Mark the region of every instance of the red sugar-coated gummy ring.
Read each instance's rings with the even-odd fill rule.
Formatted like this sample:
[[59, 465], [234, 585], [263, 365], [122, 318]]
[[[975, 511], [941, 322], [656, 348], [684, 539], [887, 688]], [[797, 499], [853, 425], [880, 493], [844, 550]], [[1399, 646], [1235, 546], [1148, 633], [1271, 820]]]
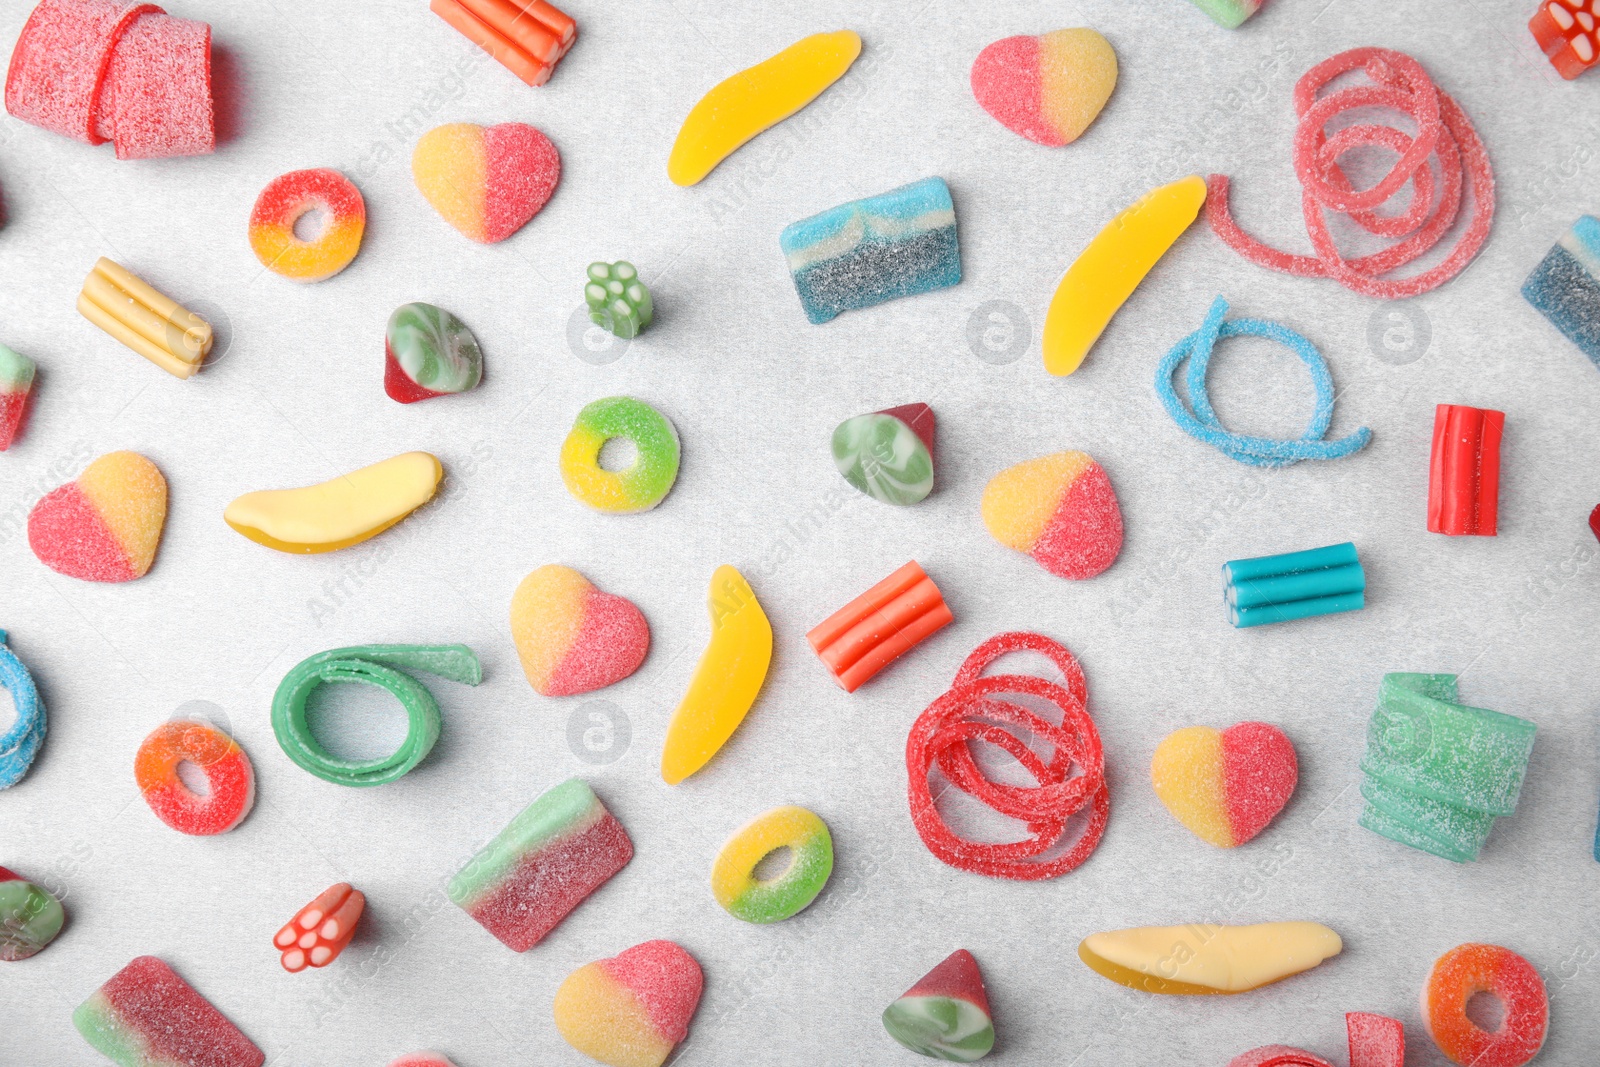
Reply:
[[[1228, 210], [1229, 180], [1225, 175], [1210, 176], [1206, 206], [1208, 220], [1222, 241], [1259, 266], [1299, 276], [1332, 278], [1356, 293], [1396, 300], [1430, 291], [1462, 271], [1485, 243], [1494, 213], [1494, 177], [1487, 153], [1469, 118], [1412, 57], [1396, 51], [1371, 47], [1351, 50], [1326, 59], [1301, 77], [1293, 94], [1298, 121], [1293, 162], [1302, 187], [1303, 214], [1315, 256], [1296, 255], [1273, 248], [1244, 233]], [[1346, 260], [1338, 250], [1328, 229], [1324, 210], [1345, 214], [1369, 233], [1399, 240], [1376, 254]], [[1351, 150], [1372, 146], [1388, 148], [1398, 156], [1386, 175], [1368, 190], [1356, 191], [1338, 160]], [[1471, 181], [1473, 219], [1452, 251], [1438, 264], [1409, 278], [1383, 278], [1423, 256], [1436, 246], [1456, 222], [1462, 210], [1463, 174]], [[1347, 126], [1328, 137], [1326, 126], [1345, 112], [1365, 108], [1384, 108], [1405, 114], [1418, 128], [1414, 136], [1392, 126], [1363, 123]], [[1412, 201], [1403, 213], [1385, 217], [1374, 210], [1410, 183]], [[1357, 84], [1318, 96], [1332, 81], [1361, 68], [1373, 84]]]
[[[914, 722], [907, 743], [908, 794], [913, 822], [927, 847], [939, 860], [959, 869], [1012, 880], [1050, 879], [1075, 869], [1094, 851], [1108, 821], [1109, 801], [1100, 736], [1086, 710], [1087, 688], [1082, 670], [1070, 650], [1045, 636], [1024, 632], [1008, 632], [985, 641], [962, 663], [952, 688], [933, 702]], [[954, 832], [938, 812], [927, 777], [934, 764], [951, 783], [998, 813], [1026, 822], [1031, 836], [1022, 841], [998, 844], [969, 841]], [[1030, 788], [990, 782], [974, 762], [969, 741], [984, 740], [1007, 751], [1039, 784]], [[983, 676], [982, 672], [997, 658], [1017, 651], [1034, 651], [1049, 657], [1065, 676], [1066, 687], [1030, 674]], [[1070, 849], [1049, 861], [1034, 860], [1060, 841], [1070, 817], [1090, 805], [1089, 824]], [[1059, 726], [1016, 704], [996, 698], [996, 694], [1023, 694], [1047, 701], [1063, 713]], [[1009, 725], [1030, 733], [1054, 746], [1048, 763], [1040, 759]], [[1074, 764], [1082, 773], [1068, 776]]]
[[[154, 813], [170, 827], [190, 835], [212, 835], [226, 832], [242, 821], [254, 802], [254, 770], [246, 754], [230, 736], [208, 723], [195, 721], [170, 721], [157, 728], [142, 743], [136, 756], [135, 773], [138, 787]], [[202, 796], [189, 791], [177, 774], [177, 766], [186, 761], [199, 768], [208, 780], [209, 794]]]
[[[1456, 947], [1436, 961], [1422, 993], [1422, 1012], [1427, 1030], [1437, 1046], [1452, 1062], [1473, 1067], [1520, 1067], [1533, 1059], [1542, 1046], [1548, 1026], [1549, 1002], [1543, 979], [1532, 965], [1516, 952], [1499, 946], [1471, 943]], [[1504, 1007], [1504, 1019], [1498, 1029], [1486, 1032], [1468, 1017], [1464, 1009], [1473, 995], [1484, 991], [1498, 998]]]

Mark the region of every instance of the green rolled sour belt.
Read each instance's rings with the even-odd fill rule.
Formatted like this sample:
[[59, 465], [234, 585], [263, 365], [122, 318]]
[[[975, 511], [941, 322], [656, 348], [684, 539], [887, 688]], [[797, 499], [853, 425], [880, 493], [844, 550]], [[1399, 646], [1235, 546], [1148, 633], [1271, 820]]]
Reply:
[[[303, 660], [284, 677], [274, 696], [271, 714], [273, 729], [281, 748], [294, 763], [315, 776], [340, 785], [359, 787], [387, 784], [407, 774], [428, 755], [440, 735], [441, 718], [438, 704], [428, 687], [395, 666], [432, 674], [475, 687], [482, 679], [481, 665], [471, 649], [463, 645], [366, 645], [328, 650]], [[317, 740], [307, 724], [306, 707], [310, 693], [323, 683], [360, 683], [384, 689], [398, 700], [408, 716], [408, 735], [394, 754], [375, 760], [351, 761], [332, 756]]]

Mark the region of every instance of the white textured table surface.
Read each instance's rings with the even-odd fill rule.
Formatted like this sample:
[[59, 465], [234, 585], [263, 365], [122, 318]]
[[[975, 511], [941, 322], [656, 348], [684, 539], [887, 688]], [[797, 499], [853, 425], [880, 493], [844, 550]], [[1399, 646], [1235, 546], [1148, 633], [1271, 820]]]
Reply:
[[[1589, 855], [1596, 805], [1596, 545], [1583, 520], [1600, 495], [1600, 374], [1517, 295], [1521, 280], [1576, 214], [1597, 209], [1600, 76], [1562, 84], [1528, 39], [1531, 0], [1275, 0], [1241, 32], [1222, 31], [1180, 0], [756, 4], [567, 1], [582, 36], [547, 87], [528, 90], [413, 0], [173, 0], [171, 12], [212, 22], [232, 137], [213, 157], [136, 163], [0, 118], [0, 339], [40, 363], [37, 405], [25, 439], [0, 458], [0, 622], [37, 678], [50, 714], [50, 737], [31, 775], [0, 797], [0, 861], [64, 895], [70, 926], [44, 955], [0, 969], [0, 1063], [98, 1063], [70, 1024], [71, 1009], [136, 954], [163, 956], [281, 1065], [382, 1065], [403, 1052], [436, 1047], [464, 1066], [583, 1063], [552, 1027], [551, 996], [572, 968], [652, 937], [675, 938], [702, 961], [707, 989], [681, 1064], [909, 1063], [877, 1021], [882, 1007], [956, 946], [980, 958], [999, 1025], [998, 1063], [1215, 1065], [1264, 1042], [1297, 1043], [1343, 1063], [1343, 1012], [1370, 1009], [1405, 1020], [1413, 1065], [1441, 1064], [1415, 1007], [1431, 961], [1460, 941], [1502, 942], [1535, 962], [1553, 991], [1546, 1064], [1587, 1064], [1600, 1044], [1600, 868]], [[1250, 266], [1196, 225], [1127, 304], [1079, 374], [1052, 380], [1039, 367], [1038, 334], [1055, 279], [1111, 213], [1153, 185], [1192, 171], [1232, 173], [1243, 222], [1281, 246], [1306, 247], [1290, 160], [1292, 82], [1321, 57], [1366, 43], [1412, 52], [1474, 118], [1498, 168], [1500, 212], [1485, 252], [1463, 277], [1401, 309]], [[1053, 634], [1081, 656], [1108, 757], [1113, 813], [1100, 849], [1077, 873], [1039, 885], [998, 882], [945, 868], [920, 844], [906, 813], [903, 747], [908, 726], [981, 639], [1013, 627]], [[1533, 719], [1541, 729], [1519, 811], [1496, 828], [1481, 862], [1457, 867], [1358, 828], [1357, 764], [1382, 673], [1459, 671], [1464, 701]], [[1290, 323], [1322, 348], [1340, 389], [1334, 434], [1370, 425], [1375, 441], [1355, 458], [1257, 473], [1181, 435], [1153, 398], [1152, 368], [1221, 292], [1243, 313]], [[445, 733], [428, 761], [401, 782], [364, 791], [331, 786], [291, 766], [272, 739], [267, 707], [283, 673], [308, 654], [349, 643], [454, 641], [476, 648], [486, 671], [477, 690], [437, 681]], [[576, 773], [587, 777], [635, 838], [635, 861], [534, 951], [511, 954], [442, 897], [447, 876], [543, 789]], [[965, 279], [959, 287], [808, 326], [776, 246], [788, 221], [928, 175], [944, 176], [956, 199]], [[1106, 983], [1074, 958], [1078, 940], [1096, 929], [1202, 920], [1319, 919], [1345, 935], [1346, 953], [1308, 975], [1236, 999], [1157, 999]], [[1172, 728], [1256, 719], [1282, 724], [1300, 750], [1301, 788], [1273, 828], [1234, 853], [1204, 845], [1163, 812], [1147, 783], [1151, 751]], [[170, 481], [171, 510], [154, 571], [122, 587], [76, 583], [38, 565], [21, 528], [33, 500], [104, 451], [146, 453]], [[533, 122], [560, 147], [564, 179], [546, 211], [507, 243], [479, 248], [446, 227], [414, 190], [406, 160], [422, 129], [453, 120]], [[565, 562], [641, 606], [654, 646], [638, 675], [591, 698], [540, 699], [522, 678], [508, 633], [507, 602], [520, 577], [542, 563]], [[1126, 549], [1102, 578], [1068, 584], [989, 540], [977, 512], [982, 485], [1004, 465], [1068, 447], [1090, 450], [1110, 472], [1127, 518]], [[225, 502], [249, 489], [307, 484], [410, 448], [436, 452], [448, 472], [443, 499], [376, 541], [335, 555], [292, 558], [247, 542], [220, 521]], [[1118, 49], [1122, 80], [1101, 119], [1075, 146], [1049, 151], [1011, 135], [976, 107], [966, 84], [972, 57], [992, 39], [1077, 24], [1098, 27]], [[810, 32], [857, 28], [867, 45], [854, 71], [800, 118], [754, 141], [695, 189], [670, 186], [663, 165], [681, 117], [710, 85]], [[705, 584], [723, 561], [745, 571], [775, 624], [774, 670], [744, 727], [701, 775], [671, 789], [655, 769], [666, 721], [706, 640]], [[131, 762], [142, 737], [190, 700], [211, 703], [255, 761], [260, 798], [242, 827], [216, 840], [179, 836], [139, 802]], [[683, 474], [659, 510], [626, 519], [588, 513], [562, 490], [554, 457], [578, 407], [616, 392], [645, 397], [677, 422]], [[834, 829], [838, 869], [811, 910], [771, 929], [735, 922], [709, 895], [709, 862], [727, 834], [757, 812], [791, 801], [814, 808]], [[341, 168], [361, 185], [370, 219], [360, 257], [330, 282], [300, 287], [261, 270], [244, 239], [250, 204], [273, 175], [311, 165]], [[852, 697], [838, 690], [807, 648], [804, 631], [911, 557], [938, 581], [958, 620]], [[1348, 540], [1358, 543], [1371, 585], [1364, 612], [1235, 632], [1218, 602], [1221, 561]], [[173, 380], [98, 332], [73, 311], [81, 278], [99, 255], [111, 255], [219, 325], [218, 354], [195, 380]], [[1506, 411], [1500, 536], [1448, 539], [1423, 530], [1432, 406], [1445, 400]], [[939, 413], [938, 491], [914, 509], [880, 507], [845, 488], [826, 452], [832, 426], [849, 415], [918, 400]], [[394, 305], [420, 298], [458, 312], [486, 350], [486, 384], [464, 397], [401, 408], [380, 389], [383, 323]], [[1247, 430], [1293, 434], [1309, 413], [1309, 386], [1290, 352], [1248, 341], [1219, 355], [1212, 390], [1224, 418]], [[637, 262], [656, 296], [658, 323], [624, 351], [591, 352], [574, 322], [585, 264], [603, 258]], [[287, 976], [269, 942], [275, 928], [336, 879], [364, 888], [371, 902], [355, 945], [327, 971]], [[345, 692], [344, 749], [376, 753], [399, 739], [395, 711]], [[604, 765], [567, 740], [593, 710], [630, 725]], [[10, 0], [0, 14], [0, 47], [9, 51], [31, 4]]]

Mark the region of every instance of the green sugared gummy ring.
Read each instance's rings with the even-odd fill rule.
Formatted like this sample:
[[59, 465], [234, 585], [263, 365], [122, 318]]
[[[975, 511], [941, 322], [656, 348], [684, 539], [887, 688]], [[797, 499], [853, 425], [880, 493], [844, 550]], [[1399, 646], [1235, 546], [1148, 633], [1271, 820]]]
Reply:
[[[785, 920], [807, 907], [818, 895], [831, 874], [833, 863], [831, 836], [826, 824], [814, 813], [798, 806], [786, 806], [764, 813], [736, 832], [721, 848], [713, 864], [712, 887], [715, 898], [732, 915], [747, 922], [763, 924]], [[785, 872], [768, 881], [757, 880], [753, 873], [764, 857], [785, 846], [791, 850], [791, 860]]]
[[[577, 500], [598, 511], [620, 514], [635, 513], [655, 507], [670, 491], [678, 473], [680, 453], [679, 439], [671, 422], [652, 406], [631, 397], [609, 397], [590, 403], [580, 411], [560, 453], [560, 469], [565, 486]], [[604, 443], [618, 436], [633, 441], [638, 453], [634, 463], [621, 471], [607, 471], [599, 466], [599, 455]]]

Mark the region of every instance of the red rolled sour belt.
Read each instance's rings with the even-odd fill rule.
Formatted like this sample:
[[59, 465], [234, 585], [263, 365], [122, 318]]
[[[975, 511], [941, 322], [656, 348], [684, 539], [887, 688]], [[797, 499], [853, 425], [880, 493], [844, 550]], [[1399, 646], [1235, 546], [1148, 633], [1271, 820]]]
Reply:
[[[1439, 89], [1416, 60], [1398, 51], [1368, 47], [1340, 53], [1311, 68], [1296, 84], [1293, 100], [1299, 120], [1294, 145], [1294, 167], [1302, 185], [1303, 214], [1315, 255], [1297, 255], [1272, 248], [1243, 232], [1229, 212], [1229, 178], [1213, 174], [1208, 182], [1207, 217], [1218, 236], [1248, 260], [1273, 270], [1306, 277], [1328, 277], [1361, 294], [1394, 300], [1428, 292], [1462, 272], [1485, 243], [1494, 212], [1494, 176], [1486, 151], [1469, 118], [1449, 95]], [[1339, 162], [1346, 152], [1373, 145], [1389, 148], [1400, 156], [1385, 176], [1369, 189], [1357, 192]], [[1329, 233], [1324, 211], [1343, 213], [1368, 232], [1397, 242], [1374, 254], [1346, 260]], [[1470, 181], [1473, 218], [1456, 245], [1440, 263], [1417, 274], [1398, 279], [1384, 277], [1429, 253], [1453, 227], [1463, 208], [1464, 177]], [[1392, 126], [1358, 122], [1327, 135], [1326, 125], [1348, 110], [1375, 107], [1401, 112], [1418, 127], [1414, 136]], [[1387, 217], [1375, 211], [1410, 182], [1412, 202], [1402, 214]], [[1371, 80], [1320, 94], [1331, 82], [1359, 68]]]
[[[906, 748], [911, 817], [923, 841], [936, 858], [953, 867], [998, 878], [1036, 880], [1052, 878], [1075, 869], [1096, 849], [1109, 817], [1109, 798], [1101, 739], [1086, 709], [1086, 681], [1081, 668], [1069, 649], [1046, 637], [1025, 631], [999, 634], [980, 645], [959, 668], [953, 687], [927, 707], [912, 726]], [[1026, 822], [1031, 836], [1019, 842], [996, 844], [971, 841], [956, 834], [938, 813], [928, 780], [934, 764], [952, 784], [1001, 814]], [[1038, 782], [1037, 786], [1014, 786], [988, 781], [973, 759], [970, 741], [984, 740], [1005, 750]], [[981, 675], [994, 659], [1026, 649], [1050, 657], [1065, 677], [1065, 687], [1035, 675]], [[1060, 842], [1070, 818], [1088, 806], [1089, 822], [1079, 838], [1062, 854], [1047, 860], [1036, 859]], [[1002, 694], [1026, 695], [1049, 702], [1063, 713], [1059, 726], [1003, 698]], [[1017, 731], [1033, 734], [1054, 746], [1048, 761], [1042, 760]], [[1069, 775], [1074, 764], [1082, 773]]]
[[1500, 454], [1504, 412], [1461, 405], [1439, 404], [1436, 409], [1430, 465], [1427, 529], [1431, 532], [1453, 535], [1496, 536]]
[[936, 585], [915, 561], [906, 564], [807, 633], [807, 640], [843, 689], [852, 692], [927, 637], [952, 622], [953, 617]]
[[116, 0], [42, 0], [30, 15], [12, 53], [5, 84], [5, 107], [11, 116], [93, 146], [112, 140], [118, 159], [154, 158], [212, 153], [216, 145], [211, 80], [210, 26], [202, 22], [170, 17], [157, 5]]

